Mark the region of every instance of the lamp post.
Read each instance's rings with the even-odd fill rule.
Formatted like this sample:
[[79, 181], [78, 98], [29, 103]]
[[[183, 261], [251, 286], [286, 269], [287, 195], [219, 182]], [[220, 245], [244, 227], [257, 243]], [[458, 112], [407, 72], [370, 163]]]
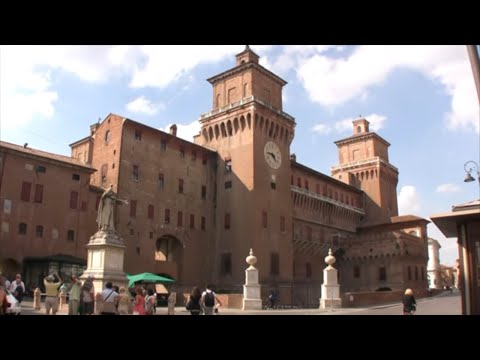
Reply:
[[[480, 185], [480, 169], [478, 164], [474, 161], [469, 161], [464, 164], [464, 169], [466, 173], [466, 178], [465, 176], [464, 182], [471, 182], [475, 181], [475, 179], [472, 175], [472, 170], [473, 172], [475, 167], [476, 169], [477, 175], [477, 179], [479, 183], [479, 187]], [[470, 167], [467, 171], [467, 165], [468, 165], [473, 163], [474, 167]]]

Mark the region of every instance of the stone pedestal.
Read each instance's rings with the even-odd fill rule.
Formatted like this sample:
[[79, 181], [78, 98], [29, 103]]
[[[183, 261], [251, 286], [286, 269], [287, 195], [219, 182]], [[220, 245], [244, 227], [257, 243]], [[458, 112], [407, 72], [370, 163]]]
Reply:
[[121, 237], [114, 231], [99, 231], [90, 238], [90, 241], [87, 245], [88, 253], [87, 268], [80, 278], [84, 282], [88, 276], [94, 276], [93, 282], [96, 294], [104, 289], [107, 282], [111, 282], [115, 286], [128, 288], [128, 280], [123, 270], [125, 246]]
[[258, 270], [253, 265], [258, 261], [254, 255], [252, 249], [250, 249], [250, 255], [246, 258], [246, 262], [251, 266], [245, 270], [246, 282], [244, 286], [243, 297], [243, 310], [262, 310], [261, 290], [261, 286], [258, 282]]
[[323, 271], [324, 278], [324, 282], [321, 287], [320, 309], [326, 309], [341, 308], [340, 287], [338, 283], [338, 271], [331, 265], [337, 260], [332, 256], [332, 252], [330, 248], [329, 255], [325, 258], [325, 262], [329, 265]]

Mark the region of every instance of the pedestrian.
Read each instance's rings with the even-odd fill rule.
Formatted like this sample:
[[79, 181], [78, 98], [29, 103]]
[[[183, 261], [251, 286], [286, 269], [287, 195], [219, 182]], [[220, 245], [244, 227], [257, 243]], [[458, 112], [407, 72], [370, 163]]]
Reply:
[[408, 288], [405, 292], [402, 303], [403, 303], [403, 314], [406, 315], [412, 315], [415, 313], [416, 309], [416, 302], [413, 293], [412, 289]]
[[214, 311], [216, 303], [221, 306], [222, 304], [221, 302], [213, 290], [212, 291], [213, 287], [212, 285], [207, 285], [205, 290], [202, 294], [201, 303], [203, 306], [204, 311], [204, 315], [214, 315]]
[[50, 315], [51, 310], [52, 315], [56, 315], [59, 309], [59, 304], [58, 289], [62, 282], [62, 280], [56, 272], [44, 278], [44, 283], [46, 295], [45, 304], [46, 315]]
[[79, 309], [81, 293], [81, 288], [82, 284], [81, 282], [76, 275], [72, 275], [71, 278], [71, 282], [69, 288], [68, 314], [69, 315], [78, 315], [79, 313]]
[[200, 301], [202, 296], [201, 292], [199, 288], [195, 286], [192, 290], [191, 294], [190, 294], [186, 304], [186, 309], [190, 311], [191, 315], [199, 315], [201, 312], [201, 308]]

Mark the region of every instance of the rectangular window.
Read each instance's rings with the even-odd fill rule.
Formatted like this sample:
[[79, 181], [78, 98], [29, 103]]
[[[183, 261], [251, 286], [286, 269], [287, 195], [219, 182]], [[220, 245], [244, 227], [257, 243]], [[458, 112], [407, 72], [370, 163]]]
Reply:
[[87, 203], [86, 201], [82, 201], [81, 204], [81, 211], [86, 211], [87, 209]]
[[424, 267], [421, 267], [421, 280], [425, 280], [424, 271]]
[[39, 165], [38, 165], [36, 169], [37, 172], [40, 173], [45, 173], [46, 171], [46, 167]]
[[226, 229], [230, 229], [230, 213], [226, 213], [225, 215], [224, 222], [224, 228]]
[[140, 130], [135, 130], [135, 132], [134, 136], [135, 140], [141, 141], [142, 138], [142, 134]]
[[387, 279], [386, 268], [384, 267], [380, 267], [379, 270], [379, 280], [382, 281], [386, 281]]
[[225, 253], [221, 254], [221, 274], [224, 275], [231, 275], [232, 273], [232, 268], [231, 253]]
[[21, 196], [21, 200], [24, 201], [30, 201], [30, 196], [31, 188], [32, 184], [29, 182], [24, 182], [22, 183]]
[[71, 191], [70, 200], [70, 208], [73, 209], [77, 209], [78, 201], [78, 192], [74, 191]]
[[418, 280], [418, 268], [419, 267], [415, 266], [415, 280]]
[[279, 275], [279, 254], [277, 253], [271, 253], [270, 270], [270, 275]]
[[42, 203], [43, 201], [43, 192], [44, 186], [36, 183], [35, 188], [34, 202], [38, 203]]
[[134, 181], [138, 181], [139, 179], [139, 166], [137, 165], [133, 165], [133, 170], [132, 174], [133, 178]]
[[36, 228], [36, 237], [43, 237], [43, 226], [39, 225], [37, 225]]
[[163, 189], [165, 185], [164, 173], [163, 175], [163, 173], [159, 173], [159, 178], [158, 176], [159, 182], [160, 189], [161, 188]]
[[106, 182], [108, 169], [108, 164], [102, 164], [101, 167], [101, 183]]
[[412, 276], [411, 267], [409, 266], [408, 265], [407, 270], [408, 280], [412, 280]]
[[170, 223], [170, 209], [165, 209], [165, 215], [164, 220], [166, 224]]
[[201, 219], [201, 230], [203, 230], [203, 232], [206, 228], [206, 218], [202, 216]]
[[148, 219], [153, 219], [154, 217], [154, 205], [148, 205]]
[[161, 150], [165, 151], [167, 148], [167, 141], [164, 139], [162, 139], [160, 144]]
[[202, 160], [202, 164], [205, 165], [207, 164], [207, 156], [205, 155], [203, 155]]
[[320, 184], [317, 183], [316, 186], [316, 193], [319, 194], [320, 194]]
[[67, 240], [70, 241], [74, 241], [74, 230], [68, 230], [67, 235]]
[[196, 161], [197, 155], [196, 151], [192, 151], [192, 161]]
[[305, 188], [308, 192], [309, 188], [309, 185], [308, 180], [305, 180]]
[[183, 214], [180, 210], [177, 215], [177, 225], [178, 227], [182, 227], [183, 225]]
[[206, 186], [204, 185], [202, 185], [201, 193], [201, 197], [202, 199], [206, 199]]
[[18, 233], [21, 235], [25, 235], [27, 232], [27, 224], [25, 223], [21, 223], [20, 222], [19, 227]]
[[275, 191], [276, 187], [276, 183], [275, 182], [271, 182], [271, 189], [274, 189]]
[[179, 193], [183, 193], [184, 189], [184, 181], [183, 179], [179, 179], [178, 184], [178, 191]]
[[136, 213], [137, 201], [135, 200], [131, 200], [130, 203], [130, 217], [136, 217]]
[[297, 186], [301, 188], [301, 178], [299, 178], [301, 177], [297, 178]]
[[72, 180], [79, 181], [80, 179], [80, 175], [78, 174], [73, 174], [72, 176]]
[[268, 218], [267, 213], [266, 211], [262, 211], [262, 224], [263, 228], [267, 228], [268, 224]]
[[353, 273], [354, 278], [358, 279], [359, 277], [360, 279], [360, 268], [357, 264], [356, 267], [355, 265], [353, 269], [354, 275]]
[[190, 228], [194, 229], [195, 227], [195, 218], [194, 214], [190, 214]]
[[281, 232], [285, 232], [285, 216], [281, 216], [280, 219], [280, 230]]
[[232, 186], [232, 181], [226, 181], [225, 184], [225, 189], [230, 189]]
[[184, 158], [185, 156], [185, 150], [182, 148], [180, 148], [180, 157]]

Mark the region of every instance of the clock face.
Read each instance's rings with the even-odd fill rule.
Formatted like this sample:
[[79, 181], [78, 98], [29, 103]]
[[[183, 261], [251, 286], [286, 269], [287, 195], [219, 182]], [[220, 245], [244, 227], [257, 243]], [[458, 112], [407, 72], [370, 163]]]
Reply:
[[267, 163], [270, 167], [274, 169], [278, 169], [281, 165], [282, 158], [281, 157], [281, 153], [279, 147], [274, 142], [270, 141], [269, 141], [265, 144], [264, 151], [264, 155]]

